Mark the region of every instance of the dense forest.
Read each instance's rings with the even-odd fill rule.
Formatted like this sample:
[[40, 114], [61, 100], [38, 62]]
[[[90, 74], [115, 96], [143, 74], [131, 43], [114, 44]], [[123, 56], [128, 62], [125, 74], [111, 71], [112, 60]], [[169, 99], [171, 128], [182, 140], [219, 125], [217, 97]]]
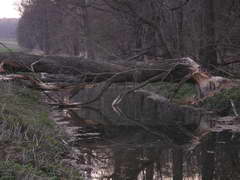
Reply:
[[92, 59], [111, 58], [114, 60], [121, 60], [134, 55], [139, 55], [138, 59], [147, 60], [157, 59], [175, 58], [188, 56], [193, 58], [207, 67], [223, 63], [228, 60], [238, 58], [239, 54], [240, 36], [239, 37], [240, 25], [240, 2], [236, 0], [231, 0], [227, 1], [221, 0], [153, 0], [146, 1], [136, 0], [112, 1], [114, 0], [57, 0], [53, 1], [49, 0], [35, 0], [33, 1], [23, 1], [21, 6], [23, 10], [23, 14], [20, 20], [18, 30], [18, 41], [21, 46], [31, 48], [39, 48], [47, 54], [62, 54], [89, 57]]

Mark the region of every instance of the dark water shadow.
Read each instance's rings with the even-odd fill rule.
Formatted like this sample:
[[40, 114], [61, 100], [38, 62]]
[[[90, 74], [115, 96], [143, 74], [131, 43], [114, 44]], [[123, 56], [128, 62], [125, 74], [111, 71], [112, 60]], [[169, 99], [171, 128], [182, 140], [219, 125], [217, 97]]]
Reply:
[[[240, 140], [239, 135], [228, 132], [214, 133], [209, 133], [196, 144], [195, 133], [191, 128], [181, 129], [185, 127], [174, 124], [167, 125], [161, 122], [168, 121], [166, 114], [163, 116], [167, 119], [162, 119], [156, 114], [152, 108], [154, 106], [146, 107], [146, 102], [143, 97], [139, 97], [130, 96], [125, 103], [120, 107], [123, 114], [116, 113], [111, 106], [112, 101], [121, 90], [117, 89], [117, 92], [112, 91], [92, 106], [78, 109], [72, 109], [54, 110], [51, 117], [69, 134], [70, 138], [69, 145], [78, 150], [76, 160], [78, 165], [84, 173], [86, 179], [101, 179], [124, 180], [180, 180], [184, 179], [189, 180], [209, 180], [213, 179], [228, 180], [240, 179]], [[91, 97], [93, 92], [89, 91], [82, 94], [75, 100], [86, 100], [87, 97]], [[175, 115], [168, 115], [173, 119], [177, 114], [179, 119], [183, 119], [183, 113], [175, 114]], [[159, 115], [160, 110], [156, 107]], [[158, 121], [162, 123], [151, 123]]]

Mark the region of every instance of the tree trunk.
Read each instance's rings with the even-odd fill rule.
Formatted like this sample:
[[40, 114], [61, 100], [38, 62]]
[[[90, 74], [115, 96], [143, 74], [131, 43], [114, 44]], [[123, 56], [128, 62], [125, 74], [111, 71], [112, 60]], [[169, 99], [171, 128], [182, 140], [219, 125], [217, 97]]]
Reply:
[[202, 65], [208, 69], [210, 69], [213, 67], [210, 65], [216, 65], [217, 63], [217, 54], [215, 40], [215, 20], [214, 5], [214, 1], [212, 0], [203, 0], [202, 3], [202, 31], [201, 48], [199, 54], [199, 55]]
[[183, 180], [183, 150], [181, 149], [174, 149], [173, 152], [173, 180]]
[[95, 59], [94, 50], [93, 52], [93, 47], [92, 47], [93, 45], [92, 40], [93, 42], [91, 35], [91, 31], [89, 17], [88, 5], [86, 0], [83, 0], [82, 3], [83, 3], [81, 9], [82, 13], [82, 17], [81, 17], [82, 19], [83, 29], [85, 37], [84, 36], [85, 40], [85, 49], [84, 47], [85, 58], [89, 58], [93, 60]]
[[212, 135], [209, 140], [202, 145], [202, 158], [201, 156], [202, 164], [202, 180], [212, 180], [214, 179], [215, 161], [215, 137], [216, 139], [215, 135]]
[[[239, 82], [228, 79], [222, 77], [212, 76], [208, 73], [202, 71], [200, 65], [198, 64], [190, 58], [168, 59], [161, 61], [156, 61], [155, 63], [129, 64], [125, 62], [121, 64], [115, 64], [104, 62], [97, 62], [76, 57], [45, 56], [39, 56], [20, 53], [0, 53], [0, 72], [36, 72], [42, 72], [52, 74], [65, 74], [61, 77], [60, 81], [64, 82], [66, 80], [72, 83], [83, 83], [90, 82], [94, 83], [106, 81], [110, 84], [112, 83], [127, 82], [137, 82], [139, 83], [144, 82], [146, 83], [163, 81], [172, 82], [177, 82], [181, 83], [188, 82], [196, 84], [199, 90], [199, 97], [203, 97], [214, 91], [235, 86]], [[66, 78], [65, 75], [73, 75], [71, 79]], [[55, 80], [56, 82], [55, 76], [51, 76]], [[32, 79], [24, 77], [23, 79]]]

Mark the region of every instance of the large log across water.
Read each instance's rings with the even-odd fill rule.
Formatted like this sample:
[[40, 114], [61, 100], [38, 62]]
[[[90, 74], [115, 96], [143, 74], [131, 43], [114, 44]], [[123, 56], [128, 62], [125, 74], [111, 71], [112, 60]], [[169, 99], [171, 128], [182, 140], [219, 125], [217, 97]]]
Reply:
[[[84, 59], [79, 57], [46, 56], [41, 56], [22, 53], [0, 53], [0, 72], [5, 73], [28, 72], [36, 73], [41, 72], [54, 75], [48, 75], [46, 79], [49, 80], [59, 78], [59, 76], [54, 76], [57, 74], [64, 80], [69, 81], [68, 75], [70, 75], [70, 81], [74, 82], [75, 84], [86, 83], [108, 82], [109, 84], [123, 82], [136, 82], [140, 83], [145, 81], [152, 82], [163, 81], [184, 83], [182, 82], [190, 82], [197, 85], [199, 92], [199, 96], [205, 96], [214, 90], [228, 87], [232, 87], [235, 83], [234, 81], [226, 78], [216, 76], [212, 76], [208, 73], [203, 71], [200, 65], [190, 58], [167, 59], [150, 63], [137, 63], [131, 64], [127, 62], [119, 64], [116, 64], [104, 61], [92, 61], [88, 59]], [[59, 85], [50, 85], [25, 75], [9, 76], [9, 78], [22, 79], [30, 81], [34, 84], [33, 85], [40, 89], [52, 90], [66, 87]]]
[[79, 74], [91, 72], [91, 73], [110, 72], [115, 72], [122, 71], [126, 69], [125, 67], [103, 62], [97, 62], [88, 60], [78, 57], [74, 57], [52, 56], [43, 56], [21, 53], [0, 53], [0, 60], [1, 66], [4, 70], [14, 72], [44, 72], [54, 74], [70, 74], [74, 75]]

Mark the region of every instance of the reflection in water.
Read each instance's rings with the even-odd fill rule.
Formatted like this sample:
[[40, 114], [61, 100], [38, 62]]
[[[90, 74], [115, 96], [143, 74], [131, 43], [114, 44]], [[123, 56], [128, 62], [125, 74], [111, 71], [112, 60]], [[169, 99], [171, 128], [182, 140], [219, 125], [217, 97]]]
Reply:
[[[201, 143], [197, 143], [194, 149], [190, 148], [194, 142], [189, 134], [183, 133], [182, 128], [159, 125], [141, 124], [141, 121], [136, 121], [140, 116], [136, 113], [144, 107], [128, 106], [127, 114], [132, 117], [137, 117], [131, 121], [128, 117], [120, 116], [111, 109], [109, 97], [117, 97], [107, 95], [108, 98], [102, 100], [96, 103], [94, 107], [90, 107], [78, 109], [58, 110], [53, 111], [53, 119], [64, 128], [71, 138], [69, 144], [76, 149], [78, 149], [77, 163], [88, 179], [137, 180], [180, 180], [184, 179], [189, 180], [196, 180], [200, 179], [207, 180], [215, 179], [224, 180], [234, 180], [240, 179], [240, 147], [239, 136], [230, 132], [216, 133], [210, 133], [201, 140]], [[154, 117], [148, 117], [148, 120], [158, 120], [153, 112]], [[141, 106], [140, 102], [137, 106]]]

